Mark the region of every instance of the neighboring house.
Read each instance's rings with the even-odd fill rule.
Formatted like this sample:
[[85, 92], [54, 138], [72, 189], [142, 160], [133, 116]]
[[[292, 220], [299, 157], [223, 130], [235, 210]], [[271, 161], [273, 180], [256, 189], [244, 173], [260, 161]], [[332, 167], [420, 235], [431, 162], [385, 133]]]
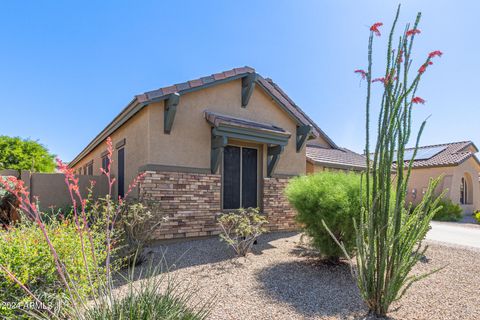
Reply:
[[352, 171], [359, 172], [364, 171], [366, 167], [366, 156], [354, 152], [345, 148], [327, 148], [324, 146], [313, 142], [309, 142], [306, 149], [307, 161], [307, 173], [315, 173], [323, 171], [334, 170]]
[[143, 171], [146, 175], [144, 181], [135, 192], [142, 200], [156, 202], [162, 212], [170, 217], [155, 234], [156, 239], [203, 236], [217, 234], [216, 215], [227, 210], [243, 207], [259, 207], [268, 218], [270, 230], [289, 230], [295, 228], [294, 217], [295, 213], [284, 196], [283, 190], [291, 177], [305, 174], [307, 169], [306, 146], [307, 140], [325, 148], [339, 149], [332, 140], [270, 79], [264, 78], [249, 67], [242, 67], [137, 95], [128, 105], [69, 165], [79, 174], [98, 175], [101, 167], [108, 166], [105, 139], [110, 136], [114, 144], [112, 172], [118, 182], [114, 195], [124, 195], [130, 181]]
[[[480, 208], [480, 163], [475, 154], [478, 150], [472, 141], [465, 141], [461, 142], [457, 142], [420, 147], [413, 163], [412, 172], [408, 187], [407, 201], [416, 204], [420, 202], [427, 188], [430, 178], [435, 178], [443, 174], [444, 178], [436, 191], [437, 194], [444, 190], [448, 189], [446, 197], [450, 199], [455, 203], [460, 204], [463, 209], [465, 214], [469, 214]], [[413, 148], [406, 149], [405, 159], [411, 159], [413, 155]]]

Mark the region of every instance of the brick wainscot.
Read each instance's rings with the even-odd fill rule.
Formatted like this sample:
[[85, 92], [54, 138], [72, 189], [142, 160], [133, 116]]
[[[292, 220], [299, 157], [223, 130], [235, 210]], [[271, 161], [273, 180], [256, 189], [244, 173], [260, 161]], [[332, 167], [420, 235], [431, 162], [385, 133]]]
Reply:
[[[159, 212], [159, 218], [166, 216], [168, 220], [162, 223], [160, 227], [154, 231], [153, 239], [160, 240], [218, 235], [220, 231], [215, 218], [221, 213], [221, 175], [216, 174], [154, 171], [145, 171], [145, 178], [140, 187], [140, 197], [143, 201], [155, 203], [155, 210]], [[295, 212], [290, 206], [283, 193], [289, 178], [263, 178], [263, 212], [267, 217], [269, 221], [267, 228], [271, 231], [280, 231], [295, 230], [297, 227], [294, 221]]]

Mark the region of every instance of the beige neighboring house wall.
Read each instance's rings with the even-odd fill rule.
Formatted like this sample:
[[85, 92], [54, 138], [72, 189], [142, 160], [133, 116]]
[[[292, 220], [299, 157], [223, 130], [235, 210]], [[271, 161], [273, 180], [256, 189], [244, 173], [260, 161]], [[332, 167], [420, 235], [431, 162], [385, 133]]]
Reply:
[[[443, 179], [436, 191], [437, 196], [444, 190], [446, 191], [445, 197], [458, 204], [463, 208], [465, 214], [470, 214], [480, 209], [480, 187], [479, 178], [480, 166], [472, 157], [458, 166], [425, 168], [423, 169], [413, 169], [408, 188], [407, 201], [417, 204], [421, 201], [423, 193], [426, 191], [430, 178], [436, 178], [443, 175]], [[465, 178], [467, 185], [467, 203], [463, 204], [460, 203], [461, 184], [462, 178]], [[416, 197], [413, 195], [416, 191]]]
[[[435, 163], [449, 163], [449, 165], [426, 166], [426, 167], [414, 167], [409, 181], [408, 188], [407, 201], [415, 205], [419, 203], [428, 186], [430, 179], [443, 176], [443, 179], [435, 192], [437, 195], [444, 191], [446, 192], [445, 197], [458, 204], [463, 208], [465, 214], [470, 214], [480, 209], [480, 165], [475, 155], [477, 150], [473, 143], [467, 141], [433, 146], [433, 147], [446, 146], [447, 149], [427, 161]], [[462, 177], [466, 186], [466, 199], [465, 203], [461, 204], [461, 195]], [[418, 166], [419, 161], [415, 160], [414, 165]], [[431, 148], [432, 146], [421, 147], [424, 148]]]

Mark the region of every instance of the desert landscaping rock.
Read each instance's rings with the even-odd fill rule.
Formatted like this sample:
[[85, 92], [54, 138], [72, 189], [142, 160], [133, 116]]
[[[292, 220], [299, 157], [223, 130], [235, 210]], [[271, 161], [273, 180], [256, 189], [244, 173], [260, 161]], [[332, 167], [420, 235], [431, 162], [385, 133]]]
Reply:
[[[212, 302], [210, 319], [366, 319], [367, 309], [363, 302], [347, 263], [336, 266], [320, 264], [302, 245], [300, 234], [294, 233], [270, 233], [262, 237], [254, 248], [253, 253], [246, 258], [236, 258], [231, 250], [216, 238], [180, 242], [160, 245], [153, 248], [154, 256], [158, 261], [163, 255], [171, 267], [171, 274], [181, 281], [181, 286], [188, 287], [196, 293], [192, 303]], [[414, 284], [403, 298], [395, 303], [389, 316], [394, 319], [480, 319], [480, 273], [476, 267], [480, 265], [480, 251], [448, 246], [433, 242], [428, 242], [429, 246], [425, 261], [416, 265], [415, 274], [428, 272], [437, 268], [445, 267], [426, 279]]]

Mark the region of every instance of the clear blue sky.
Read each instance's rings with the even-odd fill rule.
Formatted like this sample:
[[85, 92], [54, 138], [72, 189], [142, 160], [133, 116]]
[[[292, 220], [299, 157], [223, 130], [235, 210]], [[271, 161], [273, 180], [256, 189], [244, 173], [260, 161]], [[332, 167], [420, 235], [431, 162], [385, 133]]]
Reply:
[[[352, 70], [365, 66], [368, 25], [380, 20], [390, 27], [397, 1], [207, 1], [3, 1], [0, 5], [0, 86], [1, 134], [38, 139], [64, 160], [69, 161], [138, 93], [240, 66], [250, 65], [264, 76], [273, 78], [320, 126], [336, 143], [360, 152], [364, 143], [364, 87]], [[479, 68], [480, 1], [403, 1], [401, 21], [413, 20], [417, 11], [423, 11], [422, 32], [417, 41], [416, 52], [422, 57], [432, 50], [439, 49], [445, 53], [427, 72], [418, 94], [426, 100], [428, 104], [418, 106], [415, 115], [418, 121], [432, 114], [421, 143], [430, 144], [470, 139], [480, 145], [479, 127], [480, 114], [477, 95], [480, 91]], [[375, 46], [383, 51], [380, 41], [385, 42], [384, 36]], [[378, 60], [378, 74], [383, 60]]]

